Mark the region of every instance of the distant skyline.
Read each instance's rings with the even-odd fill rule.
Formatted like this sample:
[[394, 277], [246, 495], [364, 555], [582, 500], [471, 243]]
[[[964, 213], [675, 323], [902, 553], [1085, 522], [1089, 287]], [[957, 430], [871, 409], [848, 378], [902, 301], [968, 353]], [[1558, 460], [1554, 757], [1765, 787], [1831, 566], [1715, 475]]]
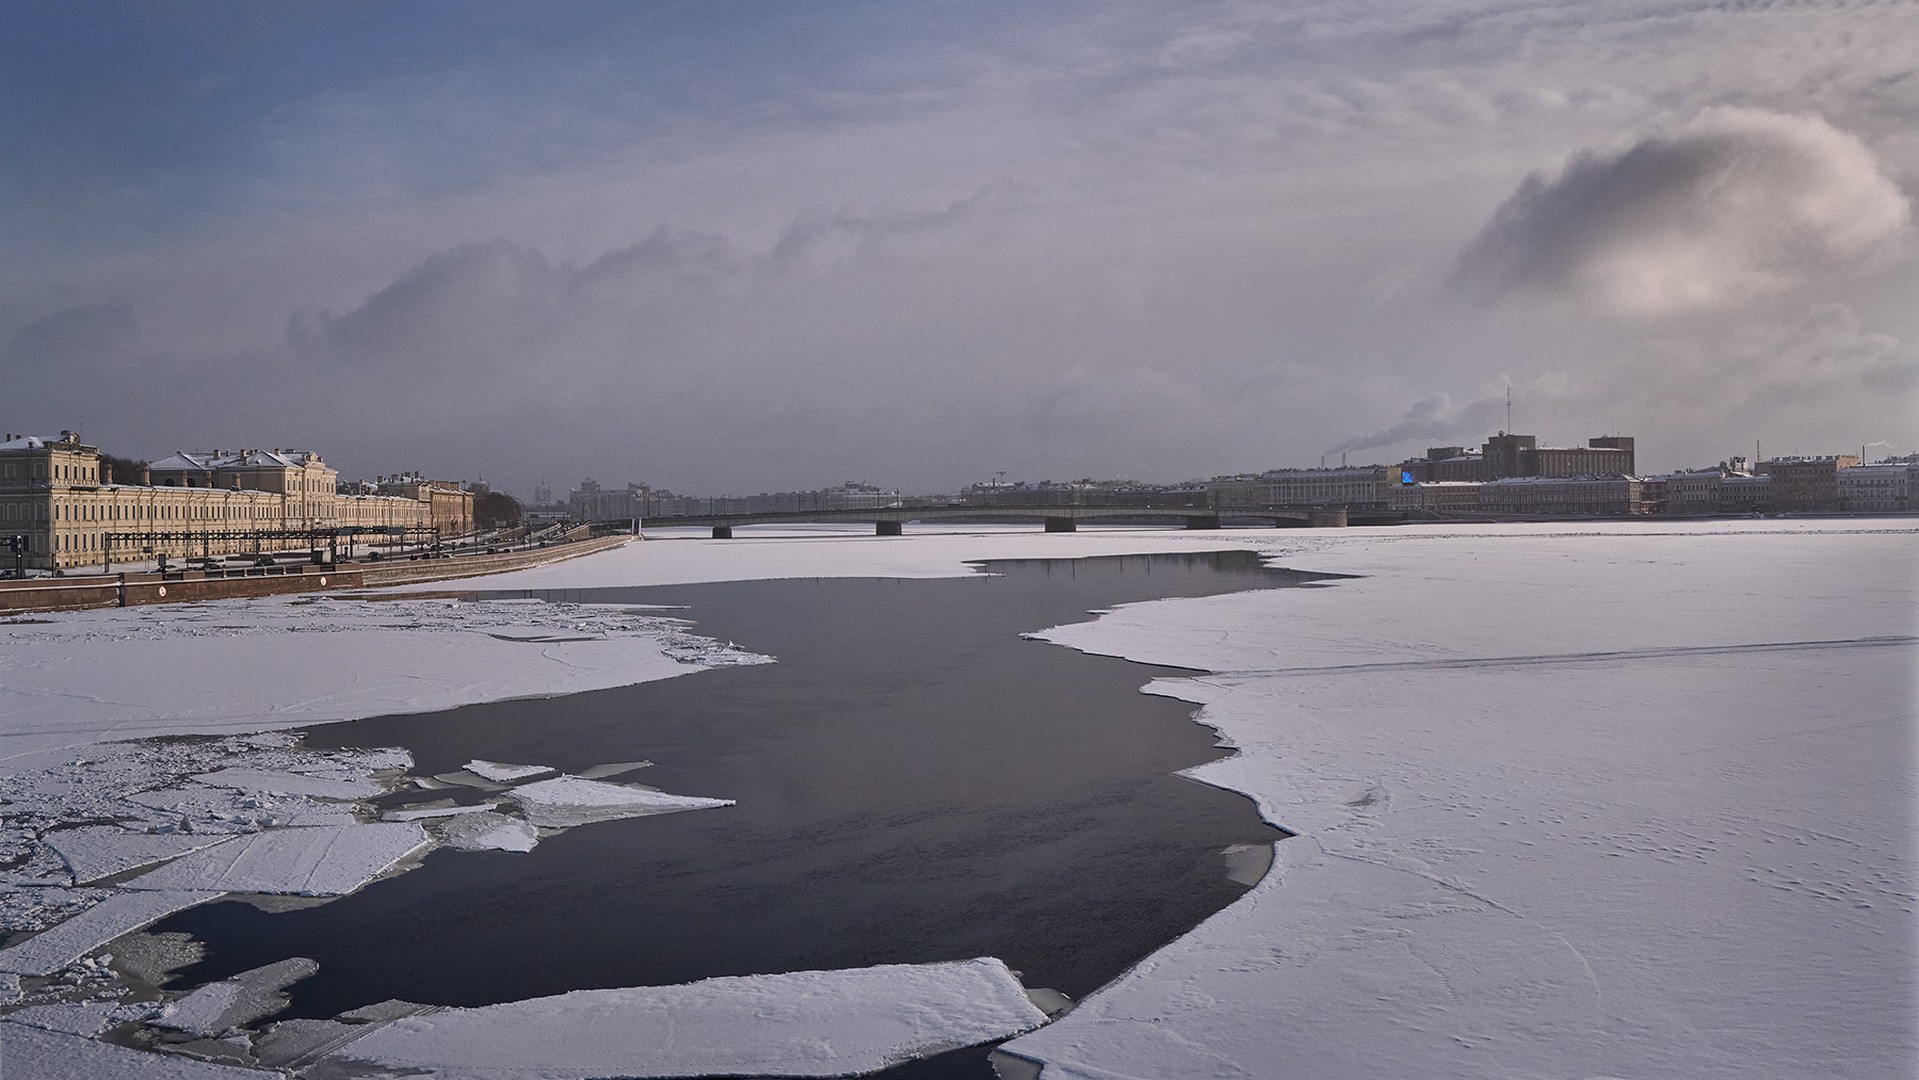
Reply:
[[1459, 0], [1319, 4], [997, 3], [56, 3], [22, 0], [0, 14], [0, 410], [10, 431], [79, 430], [109, 453], [146, 457], [213, 445], [314, 448], [349, 477], [412, 469], [529, 492], [542, 477], [562, 491], [586, 476], [704, 493], [814, 489], [854, 479], [909, 491], [946, 491], [993, 477], [1181, 479], [1349, 458], [1390, 461], [1503, 429], [1509, 384], [1515, 429], [1564, 445], [1615, 430], [1638, 436], [1643, 470], [1709, 464], [1762, 443], [1767, 453], [1919, 452], [1919, 261], [1911, 210], [1919, 184], [1919, 5], [1832, 2], [1750, 9], [1657, 0], [1595, 5]]

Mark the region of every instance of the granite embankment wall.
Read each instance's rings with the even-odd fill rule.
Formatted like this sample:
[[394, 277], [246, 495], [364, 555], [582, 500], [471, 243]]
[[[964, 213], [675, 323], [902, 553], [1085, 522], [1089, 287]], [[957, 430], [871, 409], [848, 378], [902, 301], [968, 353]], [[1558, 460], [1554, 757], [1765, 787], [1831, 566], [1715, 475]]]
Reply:
[[0, 582], [0, 614], [126, 606], [262, 596], [323, 590], [336, 591], [456, 579], [515, 570], [595, 553], [625, 544], [631, 537], [614, 536], [512, 552], [390, 562], [358, 562], [334, 566], [292, 565], [209, 572], [187, 571], [37, 578]]

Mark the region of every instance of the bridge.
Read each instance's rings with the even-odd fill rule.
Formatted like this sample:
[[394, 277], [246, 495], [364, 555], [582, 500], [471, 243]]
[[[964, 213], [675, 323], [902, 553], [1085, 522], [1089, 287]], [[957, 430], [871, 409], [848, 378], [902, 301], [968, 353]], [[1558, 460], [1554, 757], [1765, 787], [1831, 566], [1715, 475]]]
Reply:
[[649, 524], [659, 527], [711, 527], [713, 539], [732, 539], [736, 527], [760, 524], [838, 523], [871, 523], [877, 536], [903, 536], [905, 524], [912, 521], [954, 521], [999, 522], [1017, 520], [1038, 521], [1046, 532], [1075, 532], [1080, 521], [1151, 524], [1175, 524], [1187, 529], [1219, 529], [1228, 521], [1284, 527], [1341, 527], [1358, 518], [1363, 523], [1389, 523], [1400, 518], [1383, 514], [1349, 515], [1347, 507], [1259, 507], [1222, 509], [1205, 505], [1170, 506], [1076, 505], [995, 506], [932, 504], [915, 506], [885, 506], [857, 509], [775, 511], [662, 516], [597, 523], [603, 525]]

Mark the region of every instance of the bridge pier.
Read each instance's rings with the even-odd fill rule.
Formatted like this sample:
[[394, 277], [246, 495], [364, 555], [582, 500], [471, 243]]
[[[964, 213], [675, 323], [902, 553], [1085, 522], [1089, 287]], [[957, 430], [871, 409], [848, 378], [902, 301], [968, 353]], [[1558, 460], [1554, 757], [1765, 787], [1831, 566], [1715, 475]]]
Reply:
[[733, 531], [731, 525], [714, 525], [712, 528], [712, 539], [729, 539], [733, 538]]
[[1348, 526], [1348, 512], [1346, 506], [1311, 510], [1308, 519], [1308, 526], [1313, 528], [1344, 527]]
[[1208, 515], [1204, 516], [1186, 516], [1184, 529], [1191, 530], [1216, 530], [1221, 528], [1221, 518], [1216, 515]]
[[1076, 520], [1070, 517], [1046, 517], [1043, 522], [1045, 533], [1071, 533], [1076, 531]]
[[875, 523], [875, 536], [903, 536], [903, 522], [896, 520], [880, 520]]

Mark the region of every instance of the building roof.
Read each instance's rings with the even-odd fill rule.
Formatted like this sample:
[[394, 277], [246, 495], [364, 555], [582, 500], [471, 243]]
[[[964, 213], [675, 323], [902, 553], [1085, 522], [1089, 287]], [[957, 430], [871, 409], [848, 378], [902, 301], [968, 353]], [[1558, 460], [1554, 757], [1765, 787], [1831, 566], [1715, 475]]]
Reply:
[[1607, 476], [1552, 477], [1532, 476], [1507, 477], [1487, 482], [1488, 486], [1513, 485], [1532, 485], [1582, 483], [1612, 483], [1624, 481], [1639, 481], [1638, 477], [1615, 474]]
[[153, 472], [166, 471], [194, 471], [205, 472], [211, 470], [210, 455], [184, 452], [175, 452], [174, 454], [149, 464], [149, 470]]
[[299, 468], [309, 462], [318, 460], [318, 455], [308, 451], [278, 450], [221, 450], [208, 451], [180, 451], [148, 466], [151, 470], [166, 471], [209, 471], [219, 469], [248, 468]]

